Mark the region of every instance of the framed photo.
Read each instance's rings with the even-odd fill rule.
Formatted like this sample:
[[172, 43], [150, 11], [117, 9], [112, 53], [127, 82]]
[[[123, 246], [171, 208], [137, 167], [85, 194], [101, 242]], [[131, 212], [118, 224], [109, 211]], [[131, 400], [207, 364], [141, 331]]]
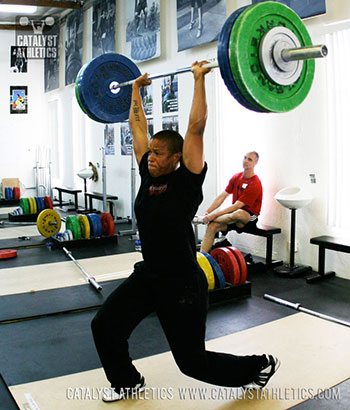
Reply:
[[28, 91], [27, 86], [10, 86], [10, 113], [13, 114], [27, 114], [28, 112]]
[[124, 0], [125, 15], [126, 21], [126, 55], [135, 62], [146, 61], [160, 56], [160, 0], [138, 0], [132, 1], [128, 0]]
[[27, 61], [28, 63], [27, 54], [27, 47], [23, 47], [11, 46], [11, 62], [10, 71], [13, 73], [27, 73]]
[[[286, 5], [295, 11], [301, 18], [305, 18], [314, 16], [326, 13], [326, 0], [271, 0], [276, 1]], [[252, 0], [252, 4], [260, 3], [268, 0]]]
[[221, 29], [226, 20], [226, 0], [176, 0], [177, 8], [177, 27], [178, 51], [180, 51], [212, 42], [218, 39]]

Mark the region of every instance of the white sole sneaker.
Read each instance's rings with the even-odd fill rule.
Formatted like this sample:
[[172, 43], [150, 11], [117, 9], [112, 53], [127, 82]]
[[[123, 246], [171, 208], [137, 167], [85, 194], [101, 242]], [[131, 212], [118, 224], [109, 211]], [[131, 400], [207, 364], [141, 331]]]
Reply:
[[112, 389], [112, 387], [107, 390], [105, 390], [102, 397], [102, 401], [107, 403], [112, 402], [119, 401], [125, 399], [137, 396], [140, 393], [145, 390], [145, 386], [146, 386], [145, 380], [143, 376], [141, 376], [141, 379], [139, 383], [134, 386], [135, 387], [129, 389], [125, 389], [125, 392], [127, 392], [127, 396], [124, 392], [120, 393], [117, 393], [113, 387]]
[[265, 387], [271, 378], [276, 372], [279, 368], [280, 366], [280, 362], [278, 358], [274, 356], [270, 355], [266, 355], [268, 362], [268, 363], [260, 372], [256, 378], [252, 382], [248, 384], [243, 386], [244, 389], [261, 389]]

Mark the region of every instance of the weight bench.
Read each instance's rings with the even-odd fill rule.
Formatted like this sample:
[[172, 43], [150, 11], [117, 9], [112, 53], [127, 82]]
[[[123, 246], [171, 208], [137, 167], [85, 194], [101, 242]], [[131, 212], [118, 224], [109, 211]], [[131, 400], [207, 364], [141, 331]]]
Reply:
[[[103, 201], [103, 194], [97, 193], [87, 192], [84, 194], [86, 199], [87, 197], [89, 201], [89, 208], [88, 210], [92, 212], [96, 210], [93, 209], [93, 199]], [[119, 199], [118, 198], [117, 196], [110, 195], [106, 195], [106, 202], [110, 203], [109, 204], [109, 211], [113, 218], [114, 218], [113, 208], [114, 206], [114, 202]]]
[[[254, 235], [266, 238], [266, 266], [275, 268], [276, 267], [283, 265], [283, 261], [279, 260], [272, 260], [273, 242], [273, 235], [281, 233], [281, 230], [282, 229], [266, 225], [259, 224], [251, 226], [245, 227], [243, 233]], [[194, 223], [194, 228], [196, 243], [198, 243], [198, 226]]]
[[318, 236], [310, 239], [310, 243], [314, 244], [319, 246], [318, 265], [318, 274], [307, 277], [306, 280], [308, 283], [312, 283], [321, 281], [335, 276], [335, 272], [332, 271], [325, 273], [325, 250], [328, 249], [341, 252], [350, 253], [350, 241], [347, 242], [346, 240], [329, 236]]
[[59, 205], [60, 209], [65, 210], [61, 207], [66, 204], [68, 203], [66, 203], [64, 204], [62, 200], [62, 192], [68, 194], [73, 195], [74, 197], [74, 208], [71, 210], [77, 210], [78, 208], [78, 193], [81, 193], [82, 191], [77, 189], [73, 189], [62, 187], [55, 187], [52, 189], [56, 189], [58, 191], [59, 199]]
[[245, 227], [242, 233], [249, 234], [266, 238], [266, 266], [275, 268], [275, 267], [283, 265], [283, 261], [279, 260], [272, 260], [273, 242], [273, 235], [281, 233], [281, 230], [282, 229], [266, 225], [259, 224], [255, 225], [248, 225], [248, 227]]

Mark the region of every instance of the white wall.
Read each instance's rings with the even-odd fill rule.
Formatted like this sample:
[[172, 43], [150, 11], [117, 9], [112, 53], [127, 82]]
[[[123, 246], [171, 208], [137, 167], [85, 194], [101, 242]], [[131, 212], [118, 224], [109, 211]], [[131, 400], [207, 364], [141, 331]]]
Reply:
[[[257, 171], [264, 185], [264, 199], [261, 218], [262, 223], [281, 227], [284, 234], [276, 236], [274, 246], [274, 258], [289, 260], [288, 246], [290, 223], [290, 211], [277, 204], [273, 197], [278, 190], [289, 185], [297, 185], [308, 190], [314, 197], [313, 202], [307, 207], [297, 211], [297, 239], [299, 251], [296, 255], [296, 262], [312, 265], [316, 270], [318, 249], [309, 243], [310, 237], [323, 234], [339, 234], [326, 224], [327, 194], [327, 146], [332, 136], [327, 134], [327, 111], [325, 67], [327, 63], [326, 59], [316, 61], [316, 71], [313, 86], [306, 100], [297, 108], [291, 112], [283, 114], [255, 114], [241, 107], [228, 93], [224, 86], [217, 86], [218, 69], [207, 77], [207, 89], [209, 105], [209, 117], [205, 137], [206, 160], [210, 166], [204, 188], [205, 199], [199, 211], [205, 210], [217, 194], [222, 191], [231, 175], [241, 169], [242, 156], [248, 150], [255, 149], [262, 155]], [[100, 148], [103, 144], [103, 125], [94, 122], [74, 108], [74, 85], [64, 87], [64, 56], [61, 54], [61, 89], [43, 95], [43, 71], [40, 63], [30, 65], [30, 71], [26, 78], [30, 93], [29, 106], [30, 114], [25, 118], [17, 120], [18, 116], [9, 116], [8, 98], [1, 101], [4, 122], [1, 133], [2, 148], [11, 153], [14, 148], [24, 163], [34, 161], [27, 149], [45, 139], [50, 130], [41, 125], [45, 119], [42, 101], [58, 100], [60, 122], [59, 127], [61, 174], [57, 183], [82, 188], [84, 184], [74, 176], [78, 170], [88, 165], [88, 161], [101, 164]], [[209, 59], [216, 56], [217, 42], [186, 50], [177, 53], [176, 1], [161, 0], [161, 57], [138, 65], [142, 72], [156, 73], [190, 65], [194, 60]], [[107, 156], [107, 192], [118, 196], [118, 216], [130, 215], [130, 157], [120, 156], [119, 125], [115, 124], [116, 156]], [[327, 0], [327, 14], [304, 20], [315, 44], [324, 42], [324, 33], [337, 29], [339, 21], [350, 20], [350, 2], [346, 0]], [[190, 74], [179, 76], [179, 110], [180, 132], [185, 132], [192, 96], [192, 79]], [[7, 39], [0, 44], [0, 72], [4, 75], [1, 83], [2, 95], [7, 95], [14, 74], [10, 74], [8, 68], [10, 33], [4, 32], [1, 37]], [[247, 235], [232, 234], [231, 238], [240, 249], [264, 256], [266, 240]], [[327, 268], [344, 277], [350, 277], [347, 267], [350, 261], [349, 255], [327, 252]], [[123, 54], [125, 39], [125, 14], [122, 1], [117, 1], [116, 42], [116, 52]], [[85, 25], [83, 62], [91, 60], [91, 9], [84, 13]], [[161, 129], [160, 81], [154, 81], [154, 131]], [[32, 181], [30, 167], [25, 165], [18, 170], [6, 154], [6, 170], [17, 170], [3, 176], [19, 176], [26, 181]], [[73, 131], [72, 120], [77, 114], [82, 132], [83, 153], [74, 153], [77, 144], [72, 140]], [[226, 0], [228, 15], [239, 7], [250, 4], [249, 0]], [[102, 192], [101, 180], [97, 183], [89, 182], [89, 190]], [[19, 123], [15, 119], [20, 122], [25, 137], [14, 135]], [[317, 183], [310, 185], [309, 173], [316, 173]], [[37, 98], [31, 94], [32, 87], [38, 90]], [[21, 143], [12, 143], [7, 134]], [[349, 22], [344, 21], [339, 27], [349, 26]], [[225, 98], [225, 104], [218, 104], [221, 98]]]
[[[15, 45], [15, 32], [11, 30], [0, 30], [0, 72], [1, 76], [0, 87], [0, 116], [1, 120], [0, 137], [0, 150], [1, 154], [0, 169], [0, 180], [3, 178], [19, 178], [22, 184], [29, 188], [35, 186], [35, 181], [33, 168], [35, 165], [35, 156], [36, 146], [45, 144], [45, 128], [44, 115], [45, 109], [43, 89], [43, 65], [41, 60], [30, 60], [28, 63], [28, 73], [10, 73], [10, 47]], [[28, 114], [10, 114], [10, 86], [28, 86]], [[33, 196], [34, 191], [28, 190], [27, 192], [21, 191], [27, 196]]]

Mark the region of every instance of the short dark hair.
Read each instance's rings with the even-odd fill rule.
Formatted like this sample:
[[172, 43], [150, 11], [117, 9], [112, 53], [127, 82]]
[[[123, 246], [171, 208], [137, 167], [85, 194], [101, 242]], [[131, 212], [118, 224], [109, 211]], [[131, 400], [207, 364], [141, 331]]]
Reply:
[[151, 140], [156, 139], [161, 140], [166, 142], [171, 154], [179, 153], [180, 151], [182, 154], [183, 142], [183, 138], [178, 132], [171, 130], [163, 130], [158, 132], [151, 137]]
[[256, 154], [254, 155], [258, 158], [256, 159], [259, 160], [259, 154], [255, 151], [251, 151], [251, 153]]

